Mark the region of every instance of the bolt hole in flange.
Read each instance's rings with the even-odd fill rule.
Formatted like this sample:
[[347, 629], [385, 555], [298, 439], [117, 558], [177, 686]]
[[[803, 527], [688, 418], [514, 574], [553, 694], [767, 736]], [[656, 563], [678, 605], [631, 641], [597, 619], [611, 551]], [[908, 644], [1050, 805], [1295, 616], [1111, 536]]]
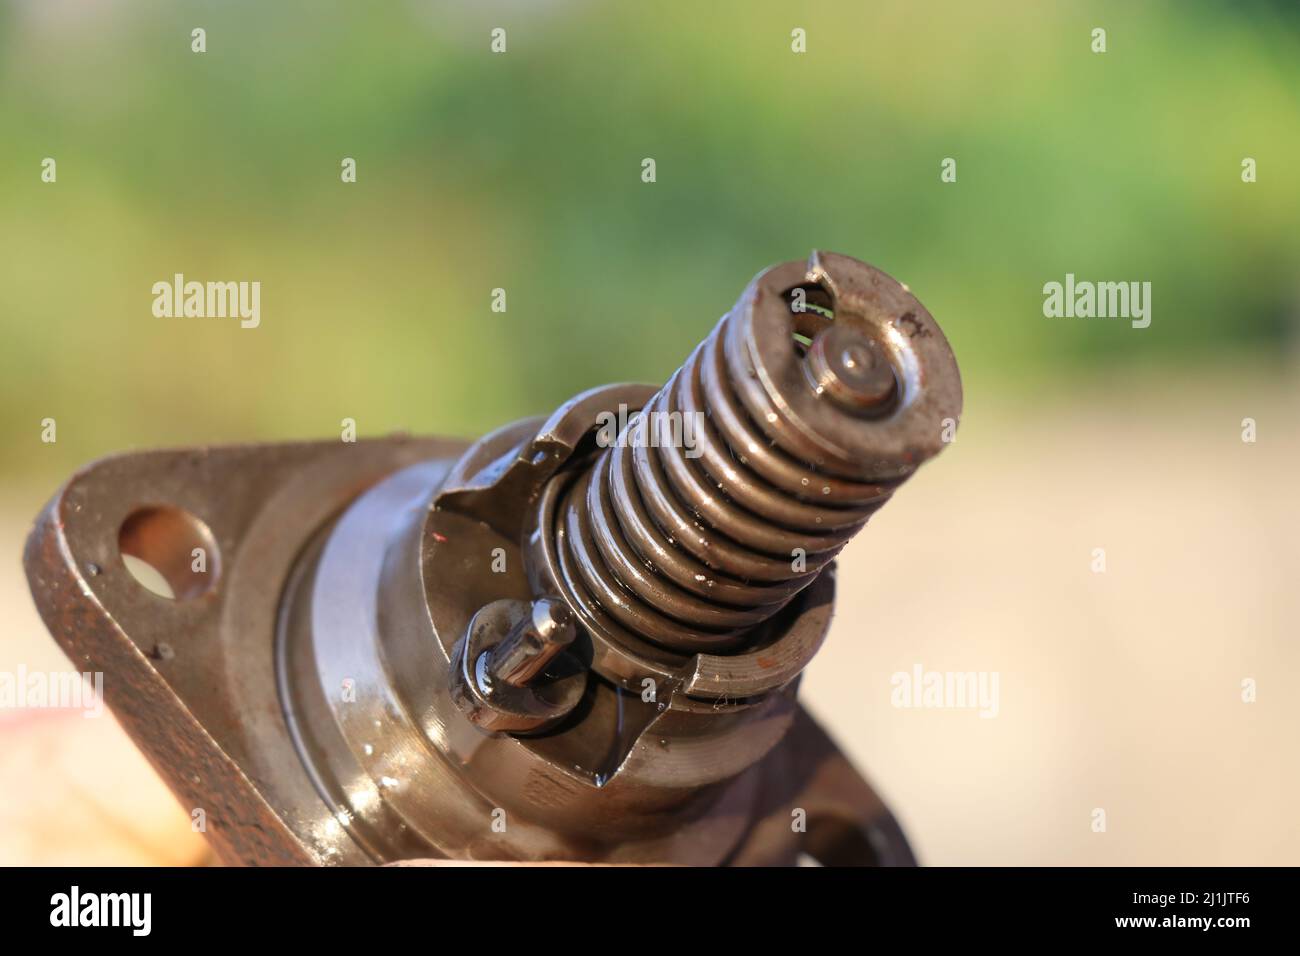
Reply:
[[152, 593], [164, 598], [180, 601], [196, 598], [210, 591], [216, 581], [218, 570], [218, 554], [211, 532], [201, 520], [183, 509], [165, 505], [153, 505], [137, 509], [128, 516], [119, 530], [118, 545], [125, 566], [135, 580]]

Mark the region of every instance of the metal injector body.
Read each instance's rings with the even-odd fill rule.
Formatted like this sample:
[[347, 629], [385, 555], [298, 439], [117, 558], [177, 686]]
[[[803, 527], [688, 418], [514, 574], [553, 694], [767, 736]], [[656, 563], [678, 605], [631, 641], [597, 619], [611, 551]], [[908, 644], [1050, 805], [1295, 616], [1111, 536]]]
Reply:
[[[918, 465], [942, 449], [959, 420], [962, 387], [944, 334], [906, 287], [862, 262], [828, 253], [763, 271], [663, 388], [618, 384], [581, 393], [546, 419], [514, 423], [470, 445], [389, 439], [343, 450], [326, 444], [203, 450], [203, 483], [261, 462], [262, 478], [246, 478], [256, 508], [160, 476], [174, 462], [131, 456], [94, 465], [56, 496], [28, 543], [27, 568], [47, 623], [69, 653], [129, 671], [136, 693], [108, 701], [186, 800], [217, 787], [226, 801], [207, 818], [222, 857], [245, 862], [379, 863], [416, 857], [694, 863], [792, 863], [801, 852], [828, 863], [911, 863], [911, 852], [887, 808], [795, 700], [798, 677], [824, 639], [833, 606], [835, 556]], [[138, 540], [140, 503], [163, 498], [191, 517], [221, 552], [221, 576], [189, 603], [196, 640], [162, 661], [148, 652], [168, 624], [113, 574], [85, 575], [85, 566], [114, 567], [99, 538], [129, 524]], [[175, 710], [186, 733], [163, 734], [145, 702]], [[110, 508], [99, 500], [92, 523], [82, 517], [90, 498], [117, 494]], [[94, 617], [60, 584], [84, 586]]]

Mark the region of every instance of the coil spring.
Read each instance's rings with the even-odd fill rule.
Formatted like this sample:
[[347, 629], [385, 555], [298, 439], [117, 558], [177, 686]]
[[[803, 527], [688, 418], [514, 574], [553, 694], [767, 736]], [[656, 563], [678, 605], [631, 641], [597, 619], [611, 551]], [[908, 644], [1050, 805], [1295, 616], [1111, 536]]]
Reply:
[[554, 530], [560, 563], [578, 599], [604, 613], [632, 633], [662, 647], [679, 652], [723, 652], [738, 645], [748, 630], [775, 614], [815, 578], [892, 493], [897, 483], [872, 483], [819, 470], [773, 440], [755, 424], [753, 415], [781, 416], [778, 405], [747, 410], [732, 385], [738, 375], [753, 374], [742, 356], [727, 353], [729, 313], [642, 411], [651, 423], [675, 412], [700, 424], [691, 449], [682, 442], [625, 441], [604, 449], [564, 492]]

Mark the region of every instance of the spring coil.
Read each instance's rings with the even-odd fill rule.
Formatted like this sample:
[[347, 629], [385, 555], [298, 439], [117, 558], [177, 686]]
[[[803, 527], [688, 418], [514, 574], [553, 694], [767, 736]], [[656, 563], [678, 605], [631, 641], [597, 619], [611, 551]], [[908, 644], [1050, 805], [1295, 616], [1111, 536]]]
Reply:
[[[696, 442], [688, 450], [682, 442], [627, 441], [627, 431], [573, 480], [561, 499], [554, 530], [560, 565], [576, 597], [597, 620], [605, 616], [633, 634], [671, 651], [720, 653], [737, 647], [748, 630], [775, 614], [815, 578], [892, 493], [898, 482], [870, 483], [816, 469], [767, 436], [739, 398], [732, 384], [738, 375], [752, 374], [742, 355], [727, 354], [729, 313], [642, 411], [650, 426], [675, 414], [698, 423]], [[775, 421], [782, 411], [775, 403], [758, 411]]]

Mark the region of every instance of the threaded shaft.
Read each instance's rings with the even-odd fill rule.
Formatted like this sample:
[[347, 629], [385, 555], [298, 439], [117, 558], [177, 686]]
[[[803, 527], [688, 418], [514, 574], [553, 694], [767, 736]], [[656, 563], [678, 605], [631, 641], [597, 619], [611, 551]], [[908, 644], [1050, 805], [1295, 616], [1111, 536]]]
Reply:
[[753, 375], [741, 348], [728, 351], [735, 311], [727, 315], [641, 413], [690, 415], [702, 425], [690, 455], [681, 443], [621, 442], [604, 450], [566, 492], [556, 529], [558, 550], [571, 582], [574, 568], [586, 588], [576, 590], [580, 599], [590, 600], [629, 631], [663, 647], [684, 652], [725, 650], [750, 628], [774, 614], [817, 576], [892, 492], [897, 482], [867, 482], [817, 469], [780, 441], [778, 429], [764, 431], [754, 420], [778, 421], [783, 410], [770, 400], [758, 408], [747, 408], [733, 384], [740, 375]]

